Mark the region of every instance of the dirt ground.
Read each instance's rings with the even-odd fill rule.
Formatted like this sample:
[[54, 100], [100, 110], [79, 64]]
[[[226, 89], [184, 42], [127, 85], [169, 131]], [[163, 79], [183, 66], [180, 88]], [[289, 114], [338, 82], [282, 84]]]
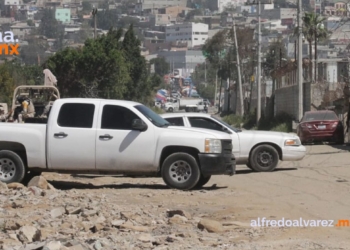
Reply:
[[[253, 173], [244, 166], [238, 166], [236, 176], [214, 176], [203, 189], [187, 192], [168, 189], [160, 178], [136, 178], [122, 177], [80, 176], [46, 173], [42, 175], [64, 196], [88, 197], [91, 202], [104, 197], [97, 205], [110, 208], [111, 203], [132, 213], [136, 209], [142, 209], [153, 218], [162, 217], [169, 209], [185, 211], [190, 214], [195, 223], [176, 223], [161, 232], [159, 228], [147, 233], [154, 236], [161, 235], [171, 235], [181, 232], [192, 236], [187, 237], [183, 236], [181, 243], [165, 244], [167, 248], [160, 248], [161, 243], [148, 249], [186, 249], [217, 249], [350, 249], [350, 227], [251, 227], [250, 222], [259, 218], [279, 220], [283, 218], [294, 220], [329, 220], [350, 219], [350, 170], [350, 146], [311, 145], [307, 147], [307, 155], [302, 161], [292, 162], [280, 162], [279, 168], [271, 173]], [[207, 218], [220, 222], [225, 228], [225, 232], [209, 233], [202, 234], [195, 228], [200, 218]], [[48, 213], [55, 206], [51, 203], [42, 204], [43, 214]], [[148, 248], [144, 246], [138, 249]]]

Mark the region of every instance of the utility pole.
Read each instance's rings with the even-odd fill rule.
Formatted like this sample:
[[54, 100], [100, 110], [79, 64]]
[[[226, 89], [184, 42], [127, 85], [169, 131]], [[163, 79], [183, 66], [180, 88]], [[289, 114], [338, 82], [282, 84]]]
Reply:
[[215, 84], [215, 90], [214, 103], [214, 107], [216, 107], [217, 91], [218, 77], [219, 70], [218, 69], [216, 73]]
[[297, 59], [298, 65], [298, 90], [299, 88], [298, 95], [298, 101], [299, 99], [298, 106], [298, 121], [299, 119], [300, 121], [303, 116], [303, 84], [302, 65], [302, 0], [298, 0], [298, 61]]
[[[258, 82], [257, 80], [258, 85], [257, 92], [258, 90], [257, 97], [257, 124], [258, 126], [261, 116], [261, 22], [260, 18], [261, 14], [261, 0], [258, 0], [258, 75], [257, 73]], [[300, 1], [302, 0], [298, 0]]]
[[241, 114], [241, 116], [244, 116], [244, 102], [243, 98], [242, 83], [241, 79], [240, 62], [239, 53], [236, 32], [235, 22], [233, 20], [233, 25], [234, 37], [236, 49], [237, 62], [238, 78], [239, 87], [240, 95]]
[[92, 11], [92, 13], [94, 20], [94, 39], [96, 39], [97, 38], [96, 33], [96, 22], [97, 8], [94, 7]]
[[207, 82], [207, 78], [206, 65], [206, 58], [204, 63], [205, 65], [205, 87]]

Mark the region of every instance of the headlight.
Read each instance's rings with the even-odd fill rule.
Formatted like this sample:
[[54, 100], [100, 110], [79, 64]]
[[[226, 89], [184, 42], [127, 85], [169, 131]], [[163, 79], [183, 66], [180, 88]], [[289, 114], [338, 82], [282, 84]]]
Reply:
[[205, 139], [205, 153], [221, 153], [222, 151], [221, 140], [217, 139]]
[[284, 145], [287, 146], [300, 146], [301, 144], [300, 139], [286, 139]]

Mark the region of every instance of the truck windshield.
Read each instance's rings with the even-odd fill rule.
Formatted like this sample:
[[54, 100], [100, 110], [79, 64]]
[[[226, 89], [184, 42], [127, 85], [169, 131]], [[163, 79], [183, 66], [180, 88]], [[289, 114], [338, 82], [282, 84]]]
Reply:
[[149, 120], [156, 126], [159, 127], [167, 127], [171, 124], [168, 122], [163, 118], [153, 111], [147, 107], [143, 105], [136, 105], [135, 108], [140, 112]]
[[221, 120], [216, 118], [217, 117], [212, 116], [211, 117], [223, 125], [229, 128], [235, 132], [241, 132], [241, 130], [233, 127], [225, 122]]

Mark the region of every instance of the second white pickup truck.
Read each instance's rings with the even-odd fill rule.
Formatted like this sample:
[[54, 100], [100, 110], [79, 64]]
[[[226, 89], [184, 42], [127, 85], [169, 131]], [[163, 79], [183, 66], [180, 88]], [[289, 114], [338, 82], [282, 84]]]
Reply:
[[170, 125], [167, 121], [142, 104], [129, 101], [72, 98], [55, 100], [48, 119], [47, 124], [19, 123], [0, 123], [0, 181], [7, 183], [23, 181], [27, 174], [31, 176], [45, 172], [111, 174], [116, 174], [160, 176], [169, 187], [184, 190], [201, 187], [207, 183], [212, 175], [233, 175], [235, 171], [235, 160], [232, 151], [232, 140], [228, 134], [204, 129], [175, 127]]

